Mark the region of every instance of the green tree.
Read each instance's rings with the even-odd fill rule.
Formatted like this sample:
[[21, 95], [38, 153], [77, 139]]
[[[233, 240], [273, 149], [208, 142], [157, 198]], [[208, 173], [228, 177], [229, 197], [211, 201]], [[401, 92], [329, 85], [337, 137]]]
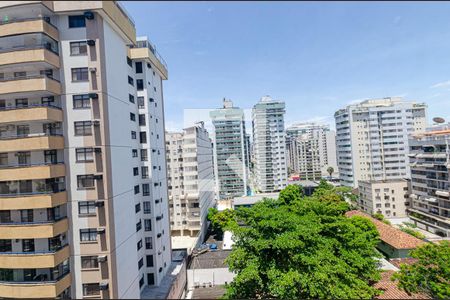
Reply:
[[288, 205], [291, 201], [300, 199], [303, 194], [303, 188], [298, 185], [293, 184], [289, 185], [279, 193], [279, 200], [283, 203]]
[[333, 173], [334, 173], [334, 168], [331, 166], [330, 165], [327, 169], [327, 173], [328, 173], [330, 178], [331, 178]]
[[431, 243], [424, 244], [411, 252], [411, 257], [418, 259], [418, 261], [410, 265], [402, 264], [399, 271], [393, 275], [392, 280], [399, 280], [398, 286], [409, 293], [425, 293], [433, 298], [446, 299], [450, 299], [450, 241], [443, 241], [439, 244]]
[[335, 201], [329, 194], [336, 193], [331, 189], [311, 197], [299, 196], [299, 191], [291, 186], [281, 192], [278, 200], [266, 199], [249, 208], [245, 208], [235, 211], [235, 222], [241, 225], [231, 227], [236, 242], [227, 261], [230, 270], [237, 274], [233, 282], [228, 285], [225, 298], [291, 298], [371, 298], [380, 292], [370, 285], [380, 278], [376, 259], [379, 255], [374, 248], [378, 242], [378, 231], [368, 219], [357, 216], [348, 218], [343, 215], [350, 207], [345, 201]]

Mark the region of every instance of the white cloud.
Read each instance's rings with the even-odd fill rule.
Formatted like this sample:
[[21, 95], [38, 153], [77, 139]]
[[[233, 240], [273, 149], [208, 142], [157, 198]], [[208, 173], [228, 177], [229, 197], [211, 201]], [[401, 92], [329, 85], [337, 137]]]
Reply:
[[434, 88], [449, 87], [450, 85], [450, 80], [448, 81], [437, 83], [431, 86], [430, 88]]

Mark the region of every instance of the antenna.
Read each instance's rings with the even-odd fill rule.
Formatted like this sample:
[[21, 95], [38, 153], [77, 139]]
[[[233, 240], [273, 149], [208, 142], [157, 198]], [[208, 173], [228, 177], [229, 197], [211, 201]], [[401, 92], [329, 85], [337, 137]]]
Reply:
[[435, 117], [432, 119], [434, 123], [440, 124], [445, 123], [445, 119], [441, 117]]

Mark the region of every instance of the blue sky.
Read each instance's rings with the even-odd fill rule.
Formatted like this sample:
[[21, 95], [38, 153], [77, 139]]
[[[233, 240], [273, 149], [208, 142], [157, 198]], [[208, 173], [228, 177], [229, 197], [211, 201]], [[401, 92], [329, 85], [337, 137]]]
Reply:
[[286, 101], [286, 123], [313, 120], [334, 124], [333, 114], [336, 110], [352, 102], [369, 98], [396, 96], [427, 103], [429, 118], [440, 115], [450, 121], [450, 2], [409, 2], [227, 2], [124, 2], [125, 7], [135, 19], [138, 35], [147, 35], [167, 62], [169, 69], [169, 80], [164, 82], [166, 125], [169, 130], [182, 128], [184, 112], [188, 109], [209, 109], [221, 106], [222, 97], [230, 98], [238, 106], [245, 109], [251, 108], [264, 94]]

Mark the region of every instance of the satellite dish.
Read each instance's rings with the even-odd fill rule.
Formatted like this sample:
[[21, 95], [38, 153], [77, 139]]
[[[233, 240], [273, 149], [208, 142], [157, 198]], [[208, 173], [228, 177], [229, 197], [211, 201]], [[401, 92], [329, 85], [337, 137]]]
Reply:
[[433, 120], [433, 122], [440, 124], [445, 122], [445, 120], [443, 118], [439, 117], [434, 117]]

